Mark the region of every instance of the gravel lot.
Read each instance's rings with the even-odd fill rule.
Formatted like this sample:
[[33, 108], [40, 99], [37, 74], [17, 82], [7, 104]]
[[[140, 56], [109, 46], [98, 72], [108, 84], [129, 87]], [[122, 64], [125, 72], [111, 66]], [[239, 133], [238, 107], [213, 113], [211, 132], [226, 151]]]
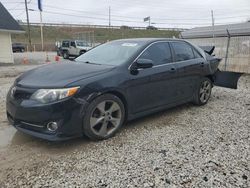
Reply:
[[90, 141], [86, 137], [59, 143], [52, 143], [31, 137], [18, 132], [7, 123], [5, 115], [5, 97], [7, 90], [11, 85], [16, 75], [34, 66], [21, 66], [17, 67], [1, 67], [0, 74], [0, 177], [0, 187], [103, 187], [222, 187], [250, 187], [250, 78], [250, 74], [240, 78], [238, 90], [233, 90], [215, 87], [211, 99], [206, 106], [198, 107], [191, 104], [184, 105], [128, 123], [116, 136], [108, 140], [97, 142]]

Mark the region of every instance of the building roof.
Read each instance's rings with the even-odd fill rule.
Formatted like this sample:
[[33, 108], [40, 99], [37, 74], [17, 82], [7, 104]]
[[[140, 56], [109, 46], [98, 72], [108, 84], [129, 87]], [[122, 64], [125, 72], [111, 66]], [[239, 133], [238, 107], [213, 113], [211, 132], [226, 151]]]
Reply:
[[217, 25], [213, 27], [212, 26], [204, 27], [199, 27], [188, 30], [181, 33], [181, 37], [185, 39], [196, 38], [208, 38], [213, 37], [213, 34], [216, 37], [224, 37], [229, 35], [232, 36], [250, 36], [250, 22], [247, 22], [243, 23], [234, 24], [224, 25]]
[[7, 10], [2, 4], [0, 1], [0, 31], [12, 32], [15, 33], [24, 32], [24, 31], [21, 27], [17, 22], [11, 15]]

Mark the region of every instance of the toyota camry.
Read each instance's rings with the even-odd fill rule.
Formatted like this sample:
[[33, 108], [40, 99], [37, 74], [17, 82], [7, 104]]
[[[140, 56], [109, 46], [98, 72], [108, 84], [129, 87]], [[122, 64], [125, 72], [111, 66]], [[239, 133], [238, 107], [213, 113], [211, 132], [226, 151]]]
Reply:
[[18, 130], [37, 137], [53, 141], [58, 140], [63, 140], [84, 135], [94, 140], [107, 139], [114, 135], [122, 126], [124, 122], [185, 103], [191, 102], [199, 106], [207, 103], [214, 85], [232, 88], [236, 89], [240, 74], [236, 73], [218, 71], [218, 65], [221, 60], [212, 55], [214, 47], [198, 47], [184, 40], [172, 39], [127, 39], [112, 41], [95, 47], [72, 61], [43, 65], [26, 72], [17, 78], [7, 94], [6, 107], [8, 120]]

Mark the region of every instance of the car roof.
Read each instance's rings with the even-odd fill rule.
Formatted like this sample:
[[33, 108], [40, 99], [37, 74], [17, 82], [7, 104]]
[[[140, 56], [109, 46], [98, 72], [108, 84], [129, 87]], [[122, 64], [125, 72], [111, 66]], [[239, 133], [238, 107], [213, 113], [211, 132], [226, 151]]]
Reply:
[[168, 38], [129, 38], [127, 39], [122, 39], [114, 40], [115, 43], [115, 41], [126, 42], [132, 42], [136, 43], [137, 42], [141, 42], [147, 44], [148, 44], [159, 41], [164, 41], [168, 42], [175, 41], [186, 41], [182, 39]]

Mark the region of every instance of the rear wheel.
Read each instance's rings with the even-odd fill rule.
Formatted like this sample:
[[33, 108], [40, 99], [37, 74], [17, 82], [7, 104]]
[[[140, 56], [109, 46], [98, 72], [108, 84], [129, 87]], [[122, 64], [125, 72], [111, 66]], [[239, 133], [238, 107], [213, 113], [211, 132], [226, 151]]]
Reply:
[[105, 94], [99, 97], [98, 97], [91, 102], [86, 111], [83, 122], [83, 128], [85, 135], [94, 140], [99, 140], [106, 139], [111, 137], [117, 132], [124, 122], [125, 112], [124, 106], [122, 102], [117, 96], [110, 94]]
[[197, 105], [205, 105], [207, 103], [210, 98], [212, 89], [212, 83], [210, 79], [205, 77], [201, 79], [201, 81], [195, 95], [194, 103]]

